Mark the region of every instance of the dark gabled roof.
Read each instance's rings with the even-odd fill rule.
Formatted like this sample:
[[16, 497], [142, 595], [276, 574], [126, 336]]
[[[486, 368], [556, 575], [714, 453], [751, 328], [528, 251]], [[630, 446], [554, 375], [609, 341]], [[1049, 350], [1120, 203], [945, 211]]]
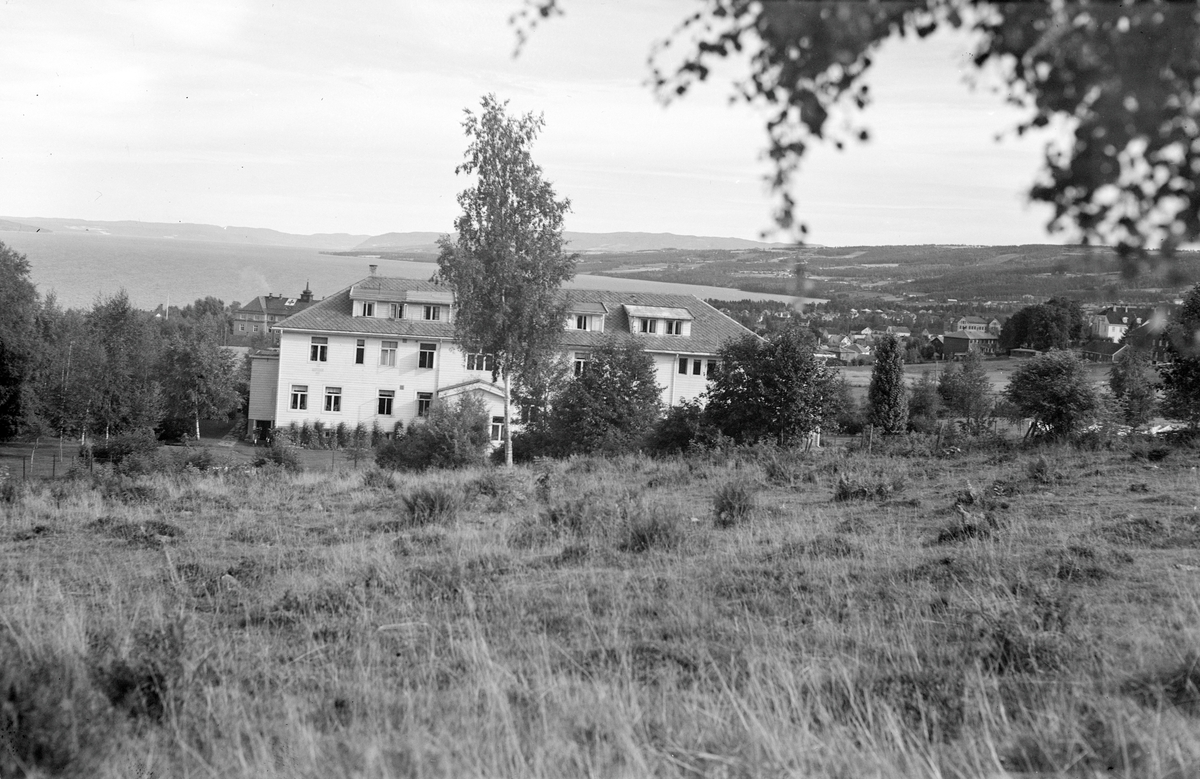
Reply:
[[970, 340], [998, 340], [998, 336], [987, 332], [965, 331], [957, 331], [953, 332], [948, 332], [944, 334], [943, 338], [958, 338]]
[[[258, 296], [239, 309], [237, 313], [253, 315], [270, 315], [284, 317], [298, 313], [314, 305], [315, 301], [304, 301], [299, 298], [287, 298], [280, 296], [267, 295], [269, 296]], [[292, 301], [292, 305], [288, 305], [288, 301]]]
[[375, 276], [362, 281], [327, 297], [303, 311], [277, 323], [274, 327], [287, 330], [304, 330], [320, 332], [358, 333], [367, 335], [453, 339], [453, 325], [443, 320], [436, 321], [363, 317], [352, 316], [353, 307], [350, 295], [351, 289], [368, 281], [373, 285], [378, 284], [380, 289], [394, 294], [407, 291], [447, 292], [449, 288], [429, 281]]
[[1126, 347], [1126, 345], [1108, 340], [1101, 340], [1097, 339], [1089, 342], [1081, 348], [1081, 352], [1090, 353], [1107, 356], [1113, 356]]
[[[743, 337], [751, 332], [703, 301], [691, 295], [645, 292], [622, 292], [595, 290], [563, 290], [561, 294], [569, 310], [607, 310], [604, 332], [564, 329], [561, 344], [563, 348], [596, 347], [614, 334], [635, 337], [648, 351], [678, 353], [716, 353], [728, 340]], [[403, 337], [454, 339], [453, 325], [446, 321], [402, 320], [353, 316], [349, 287], [276, 324], [278, 329]], [[625, 305], [655, 308], [686, 309], [692, 317], [690, 336], [632, 334]], [[426, 281], [375, 276], [372, 281], [388, 292], [419, 291], [446, 291], [447, 287]]]

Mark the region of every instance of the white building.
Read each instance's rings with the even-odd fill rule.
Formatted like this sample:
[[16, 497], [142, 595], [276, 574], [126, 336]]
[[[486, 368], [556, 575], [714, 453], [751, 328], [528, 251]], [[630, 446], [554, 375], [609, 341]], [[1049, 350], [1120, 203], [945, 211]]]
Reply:
[[[426, 414], [433, 402], [469, 392], [483, 397], [493, 418], [493, 437], [499, 439], [503, 412], [503, 385], [491, 381], [491, 355], [464, 353], [454, 339], [455, 304], [451, 290], [434, 282], [371, 276], [277, 323], [273, 329], [279, 333], [279, 348], [252, 354], [248, 432], [320, 421], [328, 428], [378, 425], [386, 432]], [[578, 372], [586, 369], [591, 350], [613, 335], [638, 340], [653, 359], [664, 405], [672, 406], [703, 393], [722, 344], [751, 332], [695, 296], [657, 293], [563, 290], [567, 312], [561, 344]]]

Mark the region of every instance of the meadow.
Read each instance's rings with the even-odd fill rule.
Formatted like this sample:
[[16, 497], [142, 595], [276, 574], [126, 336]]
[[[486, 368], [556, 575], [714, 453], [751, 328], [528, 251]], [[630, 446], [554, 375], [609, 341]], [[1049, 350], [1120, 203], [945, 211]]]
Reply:
[[318, 474], [222, 463], [223, 453], [165, 453], [142, 467], [0, 486], [0, 776], [163, 777], [701, 776], [974, 777], [1015, 775], [1200, 777], [1200, 450], [1137, 440], [1102, 451], [963, 442], [935, 452], [927, 439], [911, 438], [867, 453], [843, 446], [807, 453], [761, 447], [661, 460], [633, 456], [418, 475], [384, 473], [371, 467]]

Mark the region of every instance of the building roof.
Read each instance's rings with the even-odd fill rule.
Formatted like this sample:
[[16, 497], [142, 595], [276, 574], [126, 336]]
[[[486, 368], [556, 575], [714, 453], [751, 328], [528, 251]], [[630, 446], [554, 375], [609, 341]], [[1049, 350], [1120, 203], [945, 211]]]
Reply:
[[1150, 320], [1154, 315], [1154, 309], [1134, 308], [1123, 306], [1116, 306], [1101, 311], [1098, 315], [1104, 317], [1110, 325], [1119, 325], [1123, 324], [1133, 326]]
[[964, 331], [945, 333], [943, 337], [948, 339], [952, 338], [972, 340], [998, 340], [998, 336], [994, 334], [985, 332]]
[[[569, 311], [607, 311], [604, 332], [564, 329], [560, 346], [566, 348], [598, 346], [613, 334], [632, 335], [627, 307], [686, 311], [689, 316], [671, 316], [691, 319], [691, 336], [636, 334], [637, 339], [647, 351], [678, 353], [716, 353], [728, 340], [743, 337], [751, 332], [695, 296], [652, 292], [625, 292], [571, 289], [560, 292]], [[275, 324], [279, 330], [290, 330], [453, 340], [454, 325], [444, 320], [435, 321], [362, 317], [352, 316], [351, 288], [346, 288]], [[378, 283], [380, 290], [392, 295], [410, 292], [422, 293], [450, 291], [446, 286], [427, 281], [376, 276], [370, 279], [372, 284]], [[353, 286], [357, 295], [362, 295], [364, 281]]]
[[1115, 342], [1108, 340], [1092, 340], [1081, 348], [1081, 352], [1107, 356], [1114, 356], [1122, 350], [1126, 348], [1125, 344]]
[[267, 316], [286, 317], [307, 309], [315, 303], [311, 298], [311, 293], [308, 293], [309, 300], [303, 300], [303, 296], [290, 298], [279, 295], [259, 295], [246, 304], [240, 307], [234, 315]]

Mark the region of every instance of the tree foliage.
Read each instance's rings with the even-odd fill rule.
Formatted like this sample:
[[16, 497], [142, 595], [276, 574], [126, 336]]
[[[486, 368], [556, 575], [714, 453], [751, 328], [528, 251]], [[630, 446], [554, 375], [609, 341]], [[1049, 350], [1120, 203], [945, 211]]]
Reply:
[[425, 419], [411, 421], [404, 433], [380, 448], [376, 455], [376, 462], [379, 467], [394, 470], [412, 470], [419, 471], [434, 468], [460, 468], [483, 464], [490, 441], [489, 421], [484, 402], [474, 395], [464, 394], [456, 401], [439, 401], [434, 403]]
[[938, 391], [949, 410], [966, 421], [968, 431], [976, 434], [982, 431], [985, 422], [991, 414], [994, 405], [991, 398], [991, 387], [982, 358], [978, 352], [968, 351], [958, 365], [948, 365], [939, 379]]
[[[840, 109], [865, 109], [873, 98], [867, 83], [874, 53], [886, 39], [914, 34], [923, 38], [943, 26], [969, 30], [976, 36], [975, 67], [998, 67], [1005, 85], [1005, 98], [1026, 111], [1017, 133], [1046, 126], [1058, 119], [1071, 120], [1072, 138], [1046, 148], [1042, 171], [1029, 191], [1032, 199], [1055, 207], [1050, 230], [1074, 229], [1083, 239], [1117, 246], [1130, 272], [1158, 245], [1169, 255], [1177, 245], [1200, 238], [1200, 11], [1196, 3], [1135, 2], [1129, 3], [990, 2], [986, 0], [906, 0], [883, 2], [705, 0], [652, 55], [652, 79], [658, 94], [667, 100], [683, 95], [708, 77], [719, 61], [748, 52], [748, 74], [734, 86], [737, 99], [767, 108], [768, 155], [774, 164], [773, 184], [778, 197], [777, 223], [805, 235], [805, 225], [795, 223], [790, 186], [803, 156], [814, 142], [832, 142], [840, 149], [849, 137], [868, 138], [866, 130], [847, 121], [841, 131], [828, 120]], [[539, 19], [560, 11], [566, 0], [526, 0], [526, 9], [515, 17], [520, 40]]]
[[1127, 349], [1114, 362], [1109, 374], [1109, 385], [1119, 404], [1121, 417], [1124, 424], [1136, 427], [1148, 423], [1153, 416], [1156, 406], [1156, 391], [1152, 379], [1153, 373], [1148, 350], [1129, 344]]
[[[464, 161], [455, 172], [476, 175], [476, 183], [457, 196], [463, 212], [455, 219], [456, 239], [446, 235], [439, 241], [438, 276], [455, 291], [455, 337], [466, 351], [494, 354], [494, 377], [504, 376], [506, 389], [505, 428], [510, 429], [509, 384], [510, 376], [555, 347], [563, 329], [564, 313], [556, 298], [557, 289], [574, 274], [575, 258], [563, 252], [563, 220], [570, 207], [569, 199], [559, 199], [529, 151], [544, 123], [540, 115], [508, 116], [505, 103], [489, 94], [482, 99], [479, 115], [467, 111], [463, 126], [469, 142]], [[511, 439], [506, 434], [506, 460], [511, 464]]]
[[1045, 303], [1022, 308], [1006, 321], [1000, 333], [1000, 345], [1003, 349], [1030, 348], [1042, 351], [1067, 348], [1079, 341], [1086, 335], [1086, 327], [1081, 308], [1076, 301], [1065, 298], [1052, 298]]
[[553, 400], [550, 422], [552, 436], [557, 454], [590, 453], [616, 453], [638, 448], [661, 414], [661, 396], [652, 359], [635, 339], [609, 337], [593, 350], [586, 367], [580, 375], [573, 378]]
[[0, 440], [6, 440], [15, 436], [32, 423], [35, 398], [32, 389], [32, 372], [37, 351], [37, 341], [35, 325], [38, 303], [37, 291], [29, 277], [29, 264], [25, 256], [0, 243]]
[[1161, 369], [1163, 395], [1161, 407], [1165, 416], [1186, 421], [1193, 426], [1200, 426], [1200, 283], [1190, 290], [1169, 328], [1172, 357], [1172, 361]]
[[1051, 438], [1068, 438], [1092, 419], [1100, 409], [1099, 397], [1091, 384], [1084, 364], [1072, 352], [1056, 350], [1033, 358], [1026, 362], [1013, 373], [1003, 395], [1022, 415], [1033, 419], [1040, 430]]
[[908, 393], [905, 381], [902, 346], [894, 335], [886, 335], [877, 340], [875, 348], [875, 359], [868, 391], [868, 417], [871, 424], [888, 434], [906, 432], [908, 419]]
[[790, 327], [765, 340], [751, 334], [727, 343], [721, 350], [719, 364], [710, 380], [706, 413], [711, 422], [726, 436], [740, 444], [761, 441], [770, 441], [783, 445], [793, 444], [821, 427], [831, 416], [837, 396], [836, 372], [816, 361], [813, 355], [814, 342], [811, 334]]
[[160, 374], [167, 413], [172, 417], [193, 419], [195, 438], [200, 438], [200, 419], [217, 417], [226, 414], [235, 408], [240, 400], [236, 385], [238, 369], [234, 354], [220, 346], [217, 333], [198, 323], [190, 327], [180, 329], [168, 338], [163, 351]]

